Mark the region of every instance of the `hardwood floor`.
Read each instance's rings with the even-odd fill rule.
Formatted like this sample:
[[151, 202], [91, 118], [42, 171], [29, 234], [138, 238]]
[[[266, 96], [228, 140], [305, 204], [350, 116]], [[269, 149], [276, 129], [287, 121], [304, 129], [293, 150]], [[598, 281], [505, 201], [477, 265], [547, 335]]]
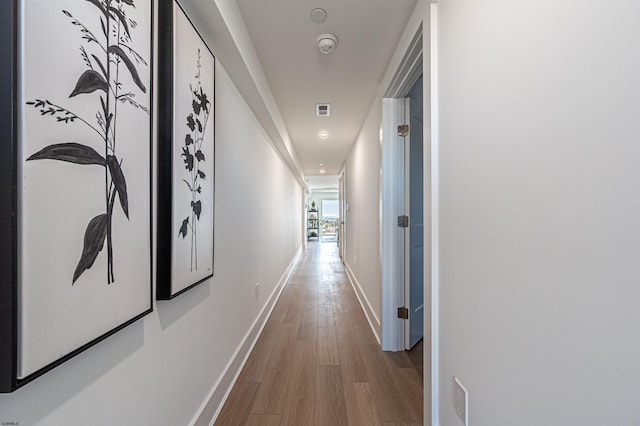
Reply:
[[252, 425], [423, 425], [422, 341], [411, 352], [383, 353], [374, 337], [338, 257], [335, 243], [310, 242], [284, 289], [261, 335], [248, 359], [215, 424], [235, 426]]

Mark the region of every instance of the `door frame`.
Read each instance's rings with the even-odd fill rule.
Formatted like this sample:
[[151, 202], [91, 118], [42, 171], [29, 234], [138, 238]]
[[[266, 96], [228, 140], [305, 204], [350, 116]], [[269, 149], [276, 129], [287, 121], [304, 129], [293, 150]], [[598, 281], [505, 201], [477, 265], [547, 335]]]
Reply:
[[398, 114], [394, 111], [398, 98], [407, 93], [407, 87], [412, 75], [424, 74], [423, 97], [424, 188], [424, 242], [425, 246], [424, 271], [424, 400], [423, 404], [425, 424], [437, 425], [439, 421], [439, 315], [438, 226], [439, 220], [438, 185], [439, 154], [438, 114], [438, 0], [432, 0], [428, 3], [418, 3], [414, 12], [415, 19], [409, 25], [417, 27], [414, 37], [401, 44], [404, 55], [393, 72], [388, 88], [383, 96], [382, 107], [381, 144], [381, 202], [380, 247], [382, 275], [381, 305], [382, 311], [382, 350], [401, 350], [403, 327], [395, 320], [397, 307], [403, 305], [398, 303], [396, 279], [398, 266], [394, 251], [396, 219], [392, 202], [397, 196], [392, 175], [394, 162], [387, 156], [394, 153], [390, 146], [396, 134]]
[[[396, 72], [382, 101], [381, 183], [381, 252], [382, 284], [382, 321], [381, 346], [384, 351], [405, 351], [405, 321], [396, 317], [398, 307], [405, 306], [405, 229], [397, 226], [397, 217], [405, 213], [405, 142], [405, 138], [398, 135], [397, 126], [407, 123], [405, 98], [419, 77], [425, 75], [423, 61], [423, 29], [421, 25], [415, 34]], [[423, 159], [425, 182], [424, 208], [425, 216], [425, 246], [431, 241], [430, 228], [427, 236], [428, 220], [427, 208], [431, 209], [430, 198], [426, 192], [430, 185], [430, 178], [427, 182], [430, 167], [425, 154]], [[425, 115], [430, 114], [429, 109], [430, 102], [424, 102], [427, 91], [423, 89], [423, 107]], [[425, 290], [427, 290], [427, 277], [427, 266], [432, 259], [425, 259]], [[427, 125], [423, 129], [423, 143], [428, 142]], [[425, 341], [427, 336], [425, 326]]]
[[339, 257], [344, 265], [344, 257], [346, 242], [346, 210], [345, 206], [346, 194], [346, 185], [345, 172], [343, 169], [339, 175], [338, 193], [339, 207], [339, 214], [337, 230], [338, 234], [338, 245]]
[[404, 255], [405, 248], [404, 229], [397, 226], [397, 217], [404, 214], [404, 138], [397, 135], [397, 126], [404, 123], [404, 98], [383, 98], [382, 103], [381, 184], [381, 257], [382, 287], [381, 302], [382, 306], [381, 331], [381, 346], [383, 351], [404, 351], [404, 320], [397, 318], [397, 308], [404, 305], [404, 278], [405, 274]]

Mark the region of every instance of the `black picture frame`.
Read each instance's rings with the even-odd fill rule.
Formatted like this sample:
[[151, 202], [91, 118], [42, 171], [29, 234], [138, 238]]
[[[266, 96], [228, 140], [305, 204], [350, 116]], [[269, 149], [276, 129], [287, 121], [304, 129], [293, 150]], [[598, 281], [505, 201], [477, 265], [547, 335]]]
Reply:
[[[141, 180], [148, 182], [148, 206], [139, 215], [148, 217], [148, 229], [149, 241], [143, 244], [148, 253], [148, 291], [139, 287], [140, 293], [148, 294], [148, 303], [140, 298], [144, 307], [131, 312], [127, 311], [125, 320], [114, 319], [114, 326], [105, 331], [110, 325], [104, 325], [95, 333], [76, 346], [70, 347], [61, 354], [19, 377], [21, 328], [20, 315], [24, 269], [23, 260], [31, 255], [21, 245], [22, 234], [20, 226], [24, 215], [33, 214], [27, 209], [20, 210], [22, 191], [21, 180], [24, 173], [22, 159], [31, 153], [21, 153], [25, 143], [20, 128], [26, 115], [20, 92], [24, 83], [21, 79], [21, 58], [27, 55], [22, 51], [27, 48], [21, 45], [21, 15], [28, 0], [7, 0], [0, 2], [0, 54], [3, 59], [0, 63], [0, 231], [3, 236], [0, 240], [0, 393], [10, 393], [27, 384], [126, 327], [153, 311], [153, 298], [151, 254], [153, 245], [152, 212], [153, 201], [152, 182], [153, 86], [153, 64], [154, 0], [136, 0], [136, 7], [142, 9], [150, 19], [136, 29], [148, 28], [148, 52], [148, 81], [144, 81], [148, 95], [149, 136], [148, 149], [148, 176]], [[67, 156], [64, 160], [59, 153], [32, 159], [60, 160], [66, 163], [89, 164], [77, 159], [69, 161], [68, 152], [62, 154]], [[93, 266], [93, 262], [76, 268], [76, 272], [70, 269], [69, 282], [73, 273], [73, 282]], [[105, 250], [97, 250], [95, 264], [101, 263], [106, 272], [109, 268], [107, 262], [103, 262], [107, 250], [103, 240]], [[73, 2], [56, 3], [64, 15], [71, 17], [62, 10], [67, 6], [71, 11]], [[88, 227], [83, 244], [81, 262], [85, 255]], [[106, 156], [103, 163], [93, 163], [108, 169]], [[84, 275], [82, 285], [92, 284]], [[117, 16], [118, 21], [124, 26], [124, 18]], [[53, 78], [49, 73], [42, 78]], [[64, 281], [63, 286], [74, 285]], [[105, 111], [110, 111], [110, 106], [104, 107]], [[105, 12], [101, 10], [95, 13], [99, 15]], [[118, 54], [122, 59], [127, 54]], [[49, 281], [47, 285], [58, 284]], [[59, 335], [50, 336], [55, 340]], [[115, 149], [111, 154], [115, 158]]]
[[[170, 300], [213, 277], [214, 258], [213, 253], [215, 196], [215, 56], [177, 0], [161, 0], [158, 6], [158, 24], [160, 28], [158, 43], [158, 119], [157, 230], [156, 300]], [[193, 148], [195, 154], [197, 142], [184, 147], [180, 137], [185, 138], [179, 132], [185, 129], [186, 118], [177, 114], [178, 104], [186, 100], [176, 98], [177, 79], [184, 77], [176, 75], [175, 69], [177, 53], [174, 45], [179, 45], [182, 53], [192, 48], [193, 40], [197, 41], [198, 52], [197, 61], [197, 73], [199, 77], [201, 67], [210, 69], [210, 80], [204, 81], [214, 91], [208, 100], [210, 109], [207, 113], [207, 120], [204, 124], [207, 134], [208, 150], [203, 158], [210, 163], [211, 171], [203, 182], [207, 182], [207, 187], [202, 192], [198, 191], [197, 196], [211, 190], [210, 197], [201, 205], [203, 214], [207, 210], [209, 220], [204, 236], [210, 244], [210, 258], [206, 257], [207, 266], [198, 271], [197, 256], [195, 272], [193, 264], [193, 247], [191, 254], [191, 270], [186, 273], [178, 269], [176, 253], [188, 237], [187, 231], [192, 232], [191, 224], [201, 219], [199, 211], [197, 217], [191, 211], [185, 220], [174, 213], [177, 209], [178, 190], [190, 190], [195, 194], [197, 183], [189, 181], [175, 171], [188, 166], [195, 168], [193, 155], [188, 165], [187, 156], [192, 155], [184, 150]], [[182, 40], [175, 24], [180, 19], [185, 23], [191, 38]], [[188, 77], [192, 77], [196, 72], [196, 67]], [[196, 210], [192, 202], [191, 209]], [[201, 92], [203, 86], [199, 84]], [[207, 128], [207, 122], [211, 127]]]
[[16, 99], [14, 87], [16, 79], [17, 56], [13, 47], [17, 34], [17, 3], [13, 1], [0, 2], [0, 57], [5, 58], [4, 65], [0, 67], [0, 230], [4, 237], [0, 239], [0, 392], [11, 392], [16, 388], [17, 364], [16, 352], [17, 344], [17, 261], [16, 257], [17, 245], [17, 231], [15, 217], [17, 197], [16, 174], [16, 120], [15, 107]]

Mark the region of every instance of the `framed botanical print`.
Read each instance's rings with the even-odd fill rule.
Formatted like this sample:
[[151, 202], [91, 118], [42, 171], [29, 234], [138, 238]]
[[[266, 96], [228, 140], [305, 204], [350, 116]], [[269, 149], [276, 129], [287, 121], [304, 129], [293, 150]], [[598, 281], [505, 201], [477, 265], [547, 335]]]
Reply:
[[151, 197], [152, 0], [8, 0], [0, 4], [0, 48], [5, 59], [1, 66], [0, 143], [0, 230], [4, 235], [0, 248], [0, 294], [0, 340], [0, 390], [9, 393], [152, 311], [151, 264]]
[[215, 58], [179, 4], [174, 0], [160, 2], [159, 17], [160, 33], [158, 63], [159, 100], [158, 123], [158, 194], [157, 299], [170, 299], [213, 276], [214, 220], [214, 94]]

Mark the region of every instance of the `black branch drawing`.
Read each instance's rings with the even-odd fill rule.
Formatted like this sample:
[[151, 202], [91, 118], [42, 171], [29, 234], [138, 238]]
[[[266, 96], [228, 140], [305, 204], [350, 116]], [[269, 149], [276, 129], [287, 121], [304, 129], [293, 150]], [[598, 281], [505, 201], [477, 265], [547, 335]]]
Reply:
[[[86, 119], [64, 107], [45, 99], [36, 99], [25, 103], [40, 111], [40, 116], [49, 116], [64, 125], [81, 124], [92, 130], [96, 140], [95, 145], [101, 147], [103, 154], [88, 145], [67, 141], [47, 146], [30, 156], [27, 161], [48, 159], [83, 165], [101, 166], [104, 171], [104, 212], [90, 219], [85, 231], [81, 255], [72, 278], [73, 285], [84, 272], [92, 267], [107, 240], [107, 285], [115, 282], [113, 255], [112, 222], [116, 195], [125, 218], [129, 219], [129, 199], [123, 166], [123, 158], [118, 157], [117, 144], [119, 132], [117, 128], [120, 103], [149, 114], [149, 109], [137, 102], [136, 93], [147, 93], [137, 67], [148, 66], [142, 55], [133, 48], [132, 33], [138, 24], [126, 15], [135, 7], [134, 0], [84, 0], [95, 7], [95, 15], [84, 19], [94, 21], [94, 30], [65, 9], [61, 11], [81, 33], [80, 56], [87, 68], [79, 77], [68, 98], [87, 96], [96, 101], [95, 119]], [[125, 82], [133, 85], [133, 90], [125, 90]], [[102, 198], [100, 189], [96, 193], [98, 200]]]
[[189, 90], [192, 101], [192, 111], [186, 118], [186, 124], [188, 129], [182, 149], [182, 155], [188, 175], [183, 181], [191, 194], [190, 213], [183, 221], [178, 234], [185, 239], [188, 234], [190, 235], [191, 263], [191, 271], [198, 269], [197, 250], [197, 227], [202, 210], [202, 202], [200, 198], [202, 191], [201, 181], [206, 179], [206, 175], [201, 168], [206, 160], [202, 148], [210, 113], [210, 102], [207, 95], [203, 90], [201, 80], [201, 52], [198, 48], [197, 57], [197, 72], [195, 76], [196, 82], [195, 87], [189, 84]]

